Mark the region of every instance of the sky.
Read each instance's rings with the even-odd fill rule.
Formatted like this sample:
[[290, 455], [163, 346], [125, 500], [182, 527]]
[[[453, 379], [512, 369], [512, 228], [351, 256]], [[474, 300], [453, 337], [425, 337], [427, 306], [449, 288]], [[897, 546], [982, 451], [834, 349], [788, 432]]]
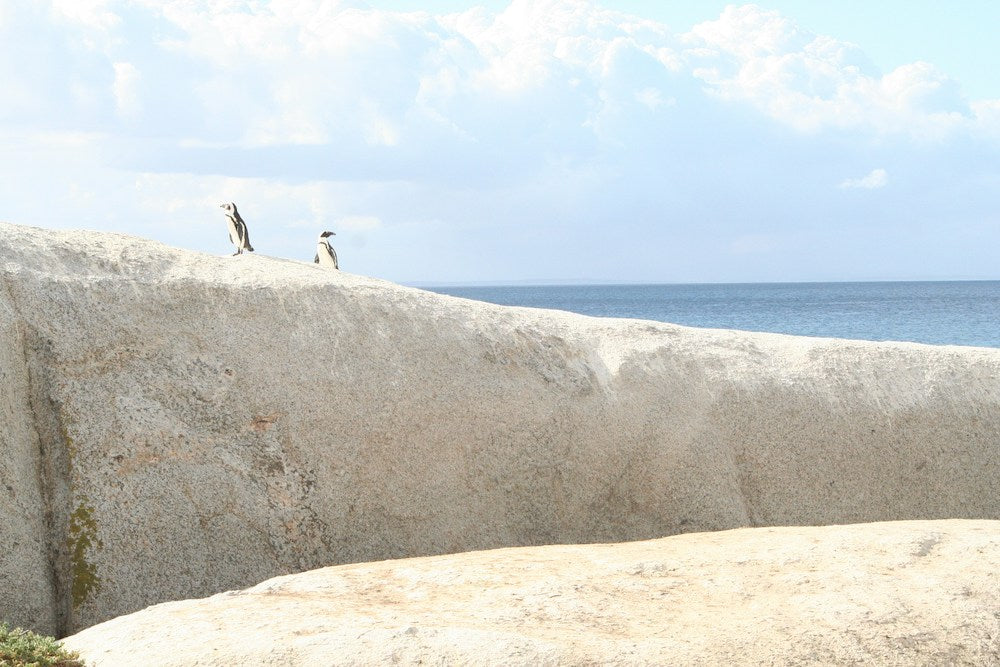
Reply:
[[776, 0], [754, 4], [625, 0], [273, 0], [0, 0], [0, 221], [43, 227], [119, 231], [218, 256], [232, 252], [220, 203], [236, 201], [258, 254], [311, 261], [319, 232], [332, 229], [342, 270], [409, 284], [524, 282], [649, 283], [1000, 279], [1000, 52], [991, 33], [1000, 22], [1000, 3], [970, 0], [961, 3]]

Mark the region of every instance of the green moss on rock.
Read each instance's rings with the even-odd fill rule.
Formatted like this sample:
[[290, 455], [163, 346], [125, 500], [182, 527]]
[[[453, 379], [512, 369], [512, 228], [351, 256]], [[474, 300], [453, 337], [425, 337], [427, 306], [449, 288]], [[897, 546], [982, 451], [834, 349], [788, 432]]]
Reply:
[[93, 515], [94, 510], [86, 497], [82, 497], [76, 509], [70, 516], [68, 547], [70, 555], [72, 581], [71, 592], [74, 609], [87, 600], [92, 594], [100, 590], [101, 583], [97, 571], [96, 565], [87, 560], [87, 550], [103, 548], [103, 543], [97, 538], [97, 523]]

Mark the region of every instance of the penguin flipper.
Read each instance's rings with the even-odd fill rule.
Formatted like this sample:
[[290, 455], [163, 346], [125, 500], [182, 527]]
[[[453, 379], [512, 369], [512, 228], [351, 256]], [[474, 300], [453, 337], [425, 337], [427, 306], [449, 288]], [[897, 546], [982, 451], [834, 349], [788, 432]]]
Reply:
[[320, 262], [319, 257], [318, 253], [317, 253], [314, 258], [313, 262], [317, 264]]

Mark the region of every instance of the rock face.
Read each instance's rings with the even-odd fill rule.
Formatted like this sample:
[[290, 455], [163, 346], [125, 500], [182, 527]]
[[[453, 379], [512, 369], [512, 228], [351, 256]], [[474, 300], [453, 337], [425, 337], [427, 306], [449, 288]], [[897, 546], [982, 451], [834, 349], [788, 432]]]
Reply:
[[749, 529], [682, 535], [645, 542], [604, 545], [530, 547], [333, 567], [272, 579], [249, 589], [196, 600], [166, 603], [95, 626], [65, 641], [94, 667], [141, 663], [152, 666], [465, 664], [488, 665], [674, 664], [695, 665], [870, 664], [885, 665], [998, 664], [1000, 650], [1000, 521], [920, 521], [843, 526]]
[[267, 256], [213, 257], [114, 234], [59, 232], [0, 224], [0, 416], [0, 529], [7, 548], [0, 550], [0, 590], [11, 591], [0, 611], [3, 620], [60, 636], [157, 602], [196, 597], [326, 565], [522, 545], [623, 541], [737, 527], [945, 518], [1000, 518], [1000, 350], [856, 342], [713, 330], [486, 305]]

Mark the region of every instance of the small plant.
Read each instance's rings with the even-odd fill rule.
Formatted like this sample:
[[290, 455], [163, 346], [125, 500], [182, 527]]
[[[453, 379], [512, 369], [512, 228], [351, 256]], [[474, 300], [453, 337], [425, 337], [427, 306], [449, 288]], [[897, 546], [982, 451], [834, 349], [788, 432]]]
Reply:
[[77, 653], [66, 651], [56, 639], [44, 636], [19, 628], [10, 629], [5, 623], [0, 623], [0, 667], [86, 667]]

